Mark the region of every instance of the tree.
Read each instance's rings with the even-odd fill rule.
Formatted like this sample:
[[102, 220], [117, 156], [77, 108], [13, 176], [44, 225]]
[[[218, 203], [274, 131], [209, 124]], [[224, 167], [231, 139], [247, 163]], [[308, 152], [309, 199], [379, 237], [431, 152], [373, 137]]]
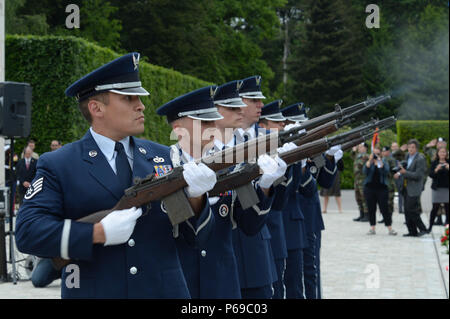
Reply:
[[255, 39], [270, 36], [274, 25], [277, 21], [275, 12], [271, 10], [273, 3], [279, 3], [284, 0], [273, 0], [269, 1], [253, 0], [249, 3], [235, 0], [222, 1], [194, 0], [177, 1], [173, 0], [150, 0], [127, 2], [112, 0], [120, 9], [117, 15], [122, 21], [125, 32], [121, 34], [121, 41], [124, 48], [138, 50], [150, 59], [151, 63], [174, 69], [218, 84], [256, 74], [262, 75], [265, 80], [273, 77], [273, 73], [262, 58], [262, 51]]
[[[69, 35], [81, 37], [105, 47], [108, 47], [116, 50], [120, 50], [120, 32], [122, 28], [120, 20], [113, 17], [118, 8], [114, 6], [108, 1], [98, 0], [38, 0], [19, 0], [27, 3], [19, 10], [23, 14], [37, 14], [45, 16], [49, 27], [48, 33], [55, 35]], [[70, 14], [66, 12], [66, 7], [70, 4], [77, 4], [80, 10], [80, 28], [68, 29], [65, 23], [66, 17]]]
[[42, 35], [47, 33], [49, 28], [48, 24], [46, 22], [46, 18], [45, 14], [24, 15], [19, 13], [20, 9], [24, 6], [26, 0], [8, 0], [5, 4], [5, 29], [7, 34], [29, 34]]
[[316, 116], [332, 110], [336, 102], [345, 106], [351, 104], [365, 96], [365, 90], [363, 86], [361, 67], [363, 59], [362, 51], [358, 49], [360, 42], [358, 28], [353, 20], [355, 16], [352, 12], [352, 7], [345, 6], [342, 1], [332, 1], [319, 0], [309, 2], [306, 10], [305, 37], [304, 42], [294, 42], [293, 49], [295, 53], [291, 59], [291, 75], [297, 87], [298, 101], [302, 101], [311, 106], [311, 116]]

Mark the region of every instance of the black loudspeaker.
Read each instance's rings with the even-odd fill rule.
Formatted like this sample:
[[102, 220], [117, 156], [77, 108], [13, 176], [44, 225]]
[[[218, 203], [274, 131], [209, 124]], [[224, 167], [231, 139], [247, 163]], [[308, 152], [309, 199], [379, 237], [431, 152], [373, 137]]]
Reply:
[[32, 88], [29, 83], [7, 82], [0, 82], [0, 135], [11, 137], [28, 137], [31, 129], [31, 117], [32, 95]]

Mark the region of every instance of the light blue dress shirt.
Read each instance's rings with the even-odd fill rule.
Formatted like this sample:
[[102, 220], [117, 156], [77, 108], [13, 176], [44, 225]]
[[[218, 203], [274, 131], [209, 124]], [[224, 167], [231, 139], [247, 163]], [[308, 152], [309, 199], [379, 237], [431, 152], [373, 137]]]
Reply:
[[[117, 154], [115, 150], [115, 141], [109, 138], [104, 136], [97, 133], [90, 126], [90, 131], [95, 141], [107, 160], [115, 174], [117, 174], [116, 169], [116, 165], [115, 161]], [[133, 167], [133, 154], [130, 143], [130, 138], [129, 136], [118, 142], [123, 144], [131, 170]]]

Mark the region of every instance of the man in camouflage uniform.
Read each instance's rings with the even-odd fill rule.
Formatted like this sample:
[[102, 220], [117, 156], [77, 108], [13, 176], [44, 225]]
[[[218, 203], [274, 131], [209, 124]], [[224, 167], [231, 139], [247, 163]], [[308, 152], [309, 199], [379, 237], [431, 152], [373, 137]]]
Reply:
[[[388, 190], [389, 194], [388, 199], [388, 205], [389, 211], [392, 215], [394, 211], [394, 204], [395, 188], [395, 184], [393, 176], [394, 172], [391, 169], [396, 167], [396, 160], [391, 156], [389, 147], [385, 146], [382, 150], [382, 156], [389, 165], [390, 169], [390, 171], [388, 175]], [[383, 222], [385, 221], [381, 221], [379, 223]]]
[[353, 168], [354, 178], [354, 182], [355, 198], [357, 202], [360, 212], [360, 216], [352, 220], [355, 221], [369, 221], [368, 214], [368, 210], [363, 191], [364, 186], [363, 185], [364, 180], [363, 167], [368, 158], [367, 151], [368, 147], [366, 143], [361, 143], [363, 144], [358, 145], [356, 149], [354, 148], [352, 152], [352, 155], [354, 163]]

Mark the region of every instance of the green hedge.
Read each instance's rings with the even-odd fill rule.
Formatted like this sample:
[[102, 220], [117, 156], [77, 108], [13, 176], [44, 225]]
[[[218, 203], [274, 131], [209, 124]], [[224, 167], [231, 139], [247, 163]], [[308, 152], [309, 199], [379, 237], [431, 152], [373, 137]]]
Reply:
[[448, 142], [449, 138], [449, 120], [434, 121], [430, 120], [424, 121], [412, 121], [400, 120], [396, 122], [397, 130], [397, 140], [400, 145], [406, 144], [408, 140], [414, 138], [418, 140], [420, 144], [420, 149], [422, 150], [424, 146], [434, 139], [440, 137], [444, 137]]
[[[27, 82], [33, 86], [32, 125], [30, 137], [36, 140], [36, 152], [42, 153], [50, 150], [49, 146], [52, 139], [58, 139], [65, 143], [71, 142], [83, 136], [89, 126], [79, 111], [75, 99], [66, 97], [63, 92], [71, 83], [100, 66], [120, 56], [112, 50], [100, 47], [77, 37], [33, 36], [15, 36], [7, 35], [6, 40], [6, 81]], [[150, 96], [142, 99], [145, 106], [146, 124], [145, 132], [141, 137], [167, 145], [172, 143], [169, 138], [171, 130], [163, 117], [156, 115], [155, 110], [164, 103], [182, 94], [210, 84], [193, 77], [184, 75], [178, 72], [149, 64], [140, 60], [140, 76], [144, 87], [150, 92]], [[25, 144], [26, 139], [18, 139], [17, 144], [17, 153]]]

